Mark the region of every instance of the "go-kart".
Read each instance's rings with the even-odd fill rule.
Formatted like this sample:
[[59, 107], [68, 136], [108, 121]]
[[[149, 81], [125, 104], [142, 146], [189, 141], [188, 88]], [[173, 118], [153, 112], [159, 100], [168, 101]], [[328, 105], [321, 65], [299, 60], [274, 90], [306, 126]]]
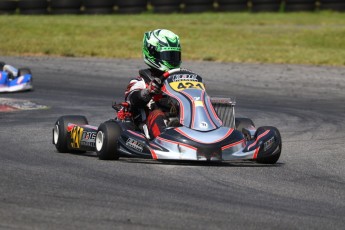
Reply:
[[253, 121], [248, 118], [235, 118], [235, 101], [230, 98], [210, 98], [207, 94], [201, 76], [190, 71], [179, 69], [167, 71], [161, 78], [163, 95], [171, 98], [173, 102], [171, 108], [176, 111], [169, 119], [167, 129], [154, 139], [150, 137], [145, 125], [135, 125], [130, 112], [130, 106], [126, 101], [112, 106], [117, 112], [115, 118], [104, 122], [98, 127], [90, 126], [86, 118], [78, 115], [62, 116], [57, 120], [53, 129], [53, 142], [58, 152], [76, 152], [95, 151], [100, 160], [116, 160], [120, 157], [137, 157], [161, 160], [212, 161], [252, 160], [260, 163], [273, 164], [277, 162], [280, 156], [282, 148], [282, 142], [280, 133], [277, 128], [270, 126], [255, 128]]
[[33, 81], [31, 70], [28, 68], [23, 68], [15, 69], [15, 68], [11, 66], [11, 67], [16, 73], [16, 75], [12, 75], [14, 74], [8, 71], [2, 69], [5, 65], [5, 63], [4, 62], [0, 62], [0, 92], [13, 92], [24, 91], [33, 89], [32, 81]]

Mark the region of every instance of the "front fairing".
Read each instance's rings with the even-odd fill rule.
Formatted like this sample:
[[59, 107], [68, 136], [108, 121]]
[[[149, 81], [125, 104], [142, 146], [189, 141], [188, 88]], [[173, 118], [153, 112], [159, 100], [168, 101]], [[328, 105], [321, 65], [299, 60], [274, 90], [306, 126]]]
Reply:
[[15, 86], [29, 83], [31, 82], [31, 78], [32, 78], [30, 74], [26, 74], [21, 76], [20, 76], [14, 79], [9, 81], [8, 84], [11, 88], [11, 86]]
[[178, 101], [179, 107], [179, 112], [178, 117], [181, 125], [190, 129], [198, 131], [211, 131], [216, 129], [222, 126], [222, 122], [218, 117], [212, 106], [210, 99], [205, 90], [202, 78], [198, 75], [190, 72], [183, 73], [173, 74], [166, 79], [164, 83], [163, 92], [167, 95], [173, 98]]
[[31, 74], [27, 74], [17, 77], [13, 79], [9, 79], [8, 73], [5, 71], [1, 71], [0, 74], [0, 85], [7, 86], [7, 87], [11, 87], [20, 85], [30, 83], [32, 78]]

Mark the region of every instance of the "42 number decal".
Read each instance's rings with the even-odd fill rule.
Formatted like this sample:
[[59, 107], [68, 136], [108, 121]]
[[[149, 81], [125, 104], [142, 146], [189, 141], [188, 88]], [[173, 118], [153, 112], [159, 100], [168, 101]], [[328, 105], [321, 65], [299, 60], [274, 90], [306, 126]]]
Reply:
[[204, 83], [199, 82], [185, 81], [181, 81], [179, 82], [171, 82], [170, 85], [171, 86], [173, 90], [177, 91], [181, 91], [190, 88], [194, 88], [204, 90], [205, 88], [203, 84]]

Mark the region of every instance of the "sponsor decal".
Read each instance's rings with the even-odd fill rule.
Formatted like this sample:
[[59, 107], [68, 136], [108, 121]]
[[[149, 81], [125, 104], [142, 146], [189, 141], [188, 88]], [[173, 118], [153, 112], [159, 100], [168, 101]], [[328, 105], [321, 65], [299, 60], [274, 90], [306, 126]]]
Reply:
[[232, 102], [233, 101], [229, 98], [211, 98], [211, 102], [213, 103], [224, 104], [231, 104]]
[[71, 131], [71, 147], [74, 148], [80, 148], [80, 143], [82, 138], [83, 132], [83, 128], [78, 126], [74, 126], [72, 130]]
[[126, 146], [130, 147], [136, 150], [137, 151], [142, 152], [143, 150], [143, 145], [137, 141], [131, 138], [128, 138], [126, 142]]
[[271, 148], [275, 141], [275, 138], [273, 137], [272, 136], [269, 140], [264, 143], [264, 151], [269, 150], [267, 149]]
[[96, 132], [84, 131], [82, 137], [83, 141], [91, 141], [95, 140], [96, 136]]
[[23, 82], [24, 78], [24, 76], [22, 76], [18, 78], [17, 83], [17, 84], [21, 84]]
[[201, 122], [200, 124], [200, 128], [208, 128], [208, 124], [205, 122]]
[[193, 74], [176, 74], [172, 76], [172, 80], [173, 82], [184, 81], [198, 81], [197, 76], [199, 75]]
[[87, 131], [83, 131], [82, 138], [80, 144], [80, 145], [84, 146], [95, 147], [96, 132]]
[[247, 149], [249, 152], [249, 149], [256, 145], [258, 142], [260, 147], [260, 144], [261, 146], [262, 141], [259, 141], [259, 140], [270, 132], [270, 130], [266, 130], [265, 132], [261, 134], [257, 137], [256, 141], [249, 145]]
[[194, 103], [195, 107], [203, 107], [204, 105], [202, 101], [195, 101]]
[[80, 145], [85, 146], [91, 147], [95, 147], [96, 142], [95, 144], [95, 142], [90, 142], [82, 141], [81, 140]]

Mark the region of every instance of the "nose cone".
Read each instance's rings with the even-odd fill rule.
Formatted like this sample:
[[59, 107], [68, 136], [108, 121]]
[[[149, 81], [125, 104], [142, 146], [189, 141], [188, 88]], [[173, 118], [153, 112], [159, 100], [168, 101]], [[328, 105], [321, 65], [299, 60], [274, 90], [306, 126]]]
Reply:
[[221, 161], [222, 159], [222, 153], [221, 148], [217, 147], [213, 147], [209, 148], [198, 148], [197, 153], [197, 159], [203, 161], [207, 160], [208, 161]]

